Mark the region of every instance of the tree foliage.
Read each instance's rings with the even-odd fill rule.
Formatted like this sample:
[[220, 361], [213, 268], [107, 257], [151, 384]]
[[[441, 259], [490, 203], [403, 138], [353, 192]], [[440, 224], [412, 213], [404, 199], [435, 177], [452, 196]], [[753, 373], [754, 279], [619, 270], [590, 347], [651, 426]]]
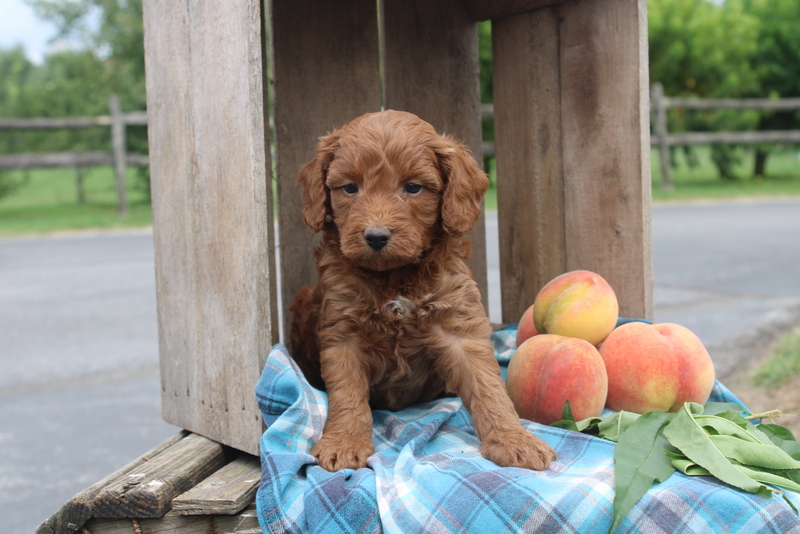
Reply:
[[[780, 97], [800, 96], [800, 3], [796, 0], [652, 0], [648, 1], [650, 81], [663, 83], [667, 95], [705, 98]], [[146, 109], [142, 12], [141, 0], [26, 0], [40, 17], [58, 27], [59, 51], [49, 54], [42, 65], [31, 64], [21, 48], [0, 49], [0, 117], [45, 117], [106, 114], [109, 94], [119, 94], [123, 110], [142, 110]], [[670, 131], [695, 131], [799, 128], [800, 113], [763, 113], [735, 111], [673, 111], [669, 115]], [[108, 132], [101, 128], [58, 132], [0, 132], [0, 153], [35, 151], [108, 149]], [[491, 22], [479, 24], [482, 103], [492, 102], [491, 53]], [[715, 145], [713, 154], [721, 175], [730, 175], [730, 167], [740, 153], [730, 147]], [[128, 145], [131, 150], [146, 152], [146, 128], [128, 127]], [[485, 138], [492, 138], [492, 124], [485, 124]]]
[[[715, 4], [707, 0], [659, 0], [648, 3], [650, 70], [650, 83], [662, 83], [666, 95], [708, 98], [733, 98], [746, 96], [758, 91], [759, 81], [757, 72], [752, 60], [758, 46], [760, 20], [744, 9], [742, 5], [731, 2]], [[753, 130], [758, 122], [758, 113], [733, 110], [715, 111], [695, 111], [673, 110], [668, 118], [670, 131], [694, 131]], [[712, 158], [722, 178], [733, 178], [732, 168], [741, 158], [741, 149], [723, 145], [712, 145]], [[692, 149], [686, 149], [691, 161]]]
[[[56, 51], [46, 55], [42, 65], [33, 64], [25, 55], [22, 48], [0, 49], [0, 117], [48, 117], [93, 116], [109, 114], [108, 99], [111, 94], [118, 94], [123, 110], [146, 110], [142, 13], [141, 0], [26, 0], [39, 17], [55, 24], [58, 30]], [[55, 151], [110, 150], [110, 133], [107, 127], [50, 131], [0, 131], [0, 153]], [[147, 153], [146, 127], [128, 127], [127, 137], [128, 150]], [[14, 190], [6, 177], [0, 190], [0, 197]]]
[[119, 94], [123, 109], [144, 110], [146, 105], [145, 90], [142, 9], [141, 0], [27, 0], [39, 17], [55, 24], [59, 32], [59, 37], [73, 44], [79, 50], [89, 51], [102, 61], [105, 67], [104, 83], [106, 96], [111, 93]]
[[[795, 0], [727, 0], [735, 3], [759, 20], [759, 33], [757, 41], [757, 47], [752, 59], [759, 81], [759, 87], [747, 95], [754, 97], [784, 98], [800, 96], [800, 15], [800, 4]], [[800, 111], [787, 111], [764, 113], [759, 116], [757, 130], [788, 130], [800, 128]], [[761, 145], [756, 148], [754, 176], [764, 176], [768, 152], [774, 147], [770, 145]]]

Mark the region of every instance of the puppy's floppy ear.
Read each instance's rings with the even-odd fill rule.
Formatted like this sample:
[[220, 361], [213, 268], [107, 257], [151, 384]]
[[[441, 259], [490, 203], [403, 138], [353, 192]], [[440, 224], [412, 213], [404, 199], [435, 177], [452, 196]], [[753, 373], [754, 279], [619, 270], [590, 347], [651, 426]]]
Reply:
[[437, 155], [445, 183], [442, 204], [442, 217], [444, 229], [452, 235], [469, 231], [474, 225], [480, 216], [482, 201], [484, 195], [489, 186], [489, 181], [486, 175], [477, 165], [468, 148], [451, 137], [445, 136], [440, 136], [432, 148]]
[[320, 142], [317, 145], [314, 158], [304, 165], [298, 174], [298, 182], [301, 186], [302, 190], [303, 206], [302, 210], [304, 221], [314, 233], [319, 232], [322, 228], [329, 213], [329, 205], [328, 190], [325, 184], [328, 168], [337, 150], [340, 136], [335, 133], [320, 138]]

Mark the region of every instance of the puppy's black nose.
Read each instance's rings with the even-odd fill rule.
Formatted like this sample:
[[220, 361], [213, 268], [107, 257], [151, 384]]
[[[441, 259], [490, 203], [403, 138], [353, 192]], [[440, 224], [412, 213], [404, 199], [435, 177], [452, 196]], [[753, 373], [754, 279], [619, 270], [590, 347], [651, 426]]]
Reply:
[[364, 232], [364, 238], [369, 247], [376, 252], [384, 248], [390, 239], [392, 234], [388, 230], [380, 228], [381, 229], [369, 229]]

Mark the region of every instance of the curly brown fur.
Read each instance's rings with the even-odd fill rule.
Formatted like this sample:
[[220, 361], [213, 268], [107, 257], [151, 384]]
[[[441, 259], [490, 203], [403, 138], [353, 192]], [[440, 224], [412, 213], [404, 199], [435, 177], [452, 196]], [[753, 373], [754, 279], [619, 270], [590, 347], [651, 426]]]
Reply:
[[542, 470], [557, 456], [549, 446], [523, 428], [504, 387], [490, 341], [490, 325], [466, 261], [470, 246], [464, 235], [477, 220], [488, 181], [464, 146], [450, 137], [438, 135], [430, 125], [408, 112], [388, 111], [364, 115], [320, 140], [315, 157], [298, 173], [304, 200], [303, 217], [312, 231], [324, 233], [317, 252], [318, 284], [299, 291], [292, 306], [291, 347], [295, 359], [312, 385], [328, 390], [330, 412], [321, 438], [311, 450], [324, 469], [362, 468], [374, 450], [371, 438], [372, 420], [371, 407], [396, 410], [448, 394], [458, 394], [471, 414], [483, 455], [497, 464]]

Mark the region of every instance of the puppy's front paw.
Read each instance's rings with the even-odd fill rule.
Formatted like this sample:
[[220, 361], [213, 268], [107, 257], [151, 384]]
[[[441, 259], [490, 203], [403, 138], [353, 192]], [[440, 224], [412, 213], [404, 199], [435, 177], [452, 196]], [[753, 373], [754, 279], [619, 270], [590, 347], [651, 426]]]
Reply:
[[361, 437], [350, 435], [341, 436], [341, 435], [323, 433], [321, 439], [315, 443], [310, 453], [317, 458], [320, 466], [331, 472], [346, 468], [356, 469], [365, 467], [367, 458], [375, 452], [375, 448], [371, 440], [371, 436]]
[[500, 431], [489, 434], [483, 441], [481, 451], [484, 457], [503, 467], [517, 467], [540, 471], [548, 468], [551, 462], [557, 458], [556, 452], [546, 443], [520, 427], [520, 430], [506, 431]]

